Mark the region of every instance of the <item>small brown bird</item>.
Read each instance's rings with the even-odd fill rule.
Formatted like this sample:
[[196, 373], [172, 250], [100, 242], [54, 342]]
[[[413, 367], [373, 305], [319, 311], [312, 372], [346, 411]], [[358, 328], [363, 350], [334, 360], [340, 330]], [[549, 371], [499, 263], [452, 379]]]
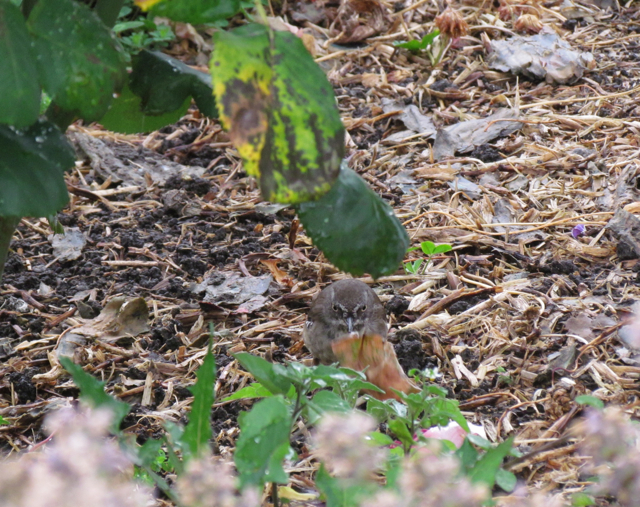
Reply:
[[339, 361], [332, 349], [332, 342], [353, 333], [357, 333], [361, 337], [365, 335], [378, 335], [385, 339], [387, 335], [387, 322], [384, 308], [375, 292], [366, 283], [353, 279], [344, 279], [336, 282], [322, 290], [312, 304], [307, 319], [303, 333], [304, 343], [313, 355], [316, 363], [329, 364]]

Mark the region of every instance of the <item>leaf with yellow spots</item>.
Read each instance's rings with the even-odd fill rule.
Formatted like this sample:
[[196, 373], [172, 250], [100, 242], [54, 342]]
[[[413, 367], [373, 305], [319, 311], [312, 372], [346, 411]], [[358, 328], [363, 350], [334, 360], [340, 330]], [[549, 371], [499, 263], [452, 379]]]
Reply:
[[214, 93], [222, 122], [243, 159], [246, 172], [259, 179], [263, 198], [275, 202], [294, 204], [315, 199], [326, 193], [337, 178], [344, 151], [344, 129], [340, 119], [332, 88], [323, 71], [319, 68], [298, 37], [288, 32], [270, 32], [263, 25], [251, 24], [225, 32], [217, 32], [214, 36], [215, 46], [211, 61]]

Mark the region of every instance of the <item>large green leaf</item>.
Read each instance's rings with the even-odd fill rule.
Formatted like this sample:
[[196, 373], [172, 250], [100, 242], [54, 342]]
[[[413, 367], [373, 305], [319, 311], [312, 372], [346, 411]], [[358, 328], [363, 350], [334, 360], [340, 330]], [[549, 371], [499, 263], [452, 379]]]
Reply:
[[234, 354], [234, 356], [243, 367], [252, 374], [257, 381], [272, 394], [287, 394], [291, 386], [291, 382], [287, 378], [279, 365], [275, 365], [262, 358], [245, 352]]
[[210, 422], [212, 407], [214, 399], [214, 389], [216, 370], [215, 359], [211, 351], [211, 344], [209, 344], [203, 363], [196, 373], [196, 384], [189, 389], [194, 395], [194, 399], [189, 417], [189, 421], [182, 436], [182, 441], [186, 446], [192, 458], [202, 455], [208, 448], [208, 443], [212, 435], [212, 431]]
[[112, 411], [114, 415], [113, 427], [113, 431], [117, 433], [120, 423], [130, 410], [130, 406], [126, 403], [116, 399], [105, 392], [103, 383], [84, 371], [81, 366], [77, 365], [68, 357], [64, 356], [60, 356], [59, 360], [62, 365], [72, 376], [75, 384], [80, 388], [81, 394], [81, 399], [94, 408], [106, 408]]
[[236, 444], [234, 459], [240, 478], [241, 486], [252, 485], [261, 485], [267, 482], [287, 483], [288, 477], [282, 466], [282, 461], [290, 450], [289, 439], [289, 433], [291, 426], [291, 417], [287, 406], [280, 396], [266, 399], [256, 404], [250, 412], [241, 414], [239, 421], [241, 432]]
[[12, 124], [17, 127], [25, 127], [35, 122], [38, 116], [40, 101], [40, 90], [35, 62], [30, 50], [31, 40], [22, 15], [19, 8], [4, 0], [0, 0], [0, 63], [0, 117], [0, 123]]
[[19, 130], [0, 124], [0, 216], [45, 216], [58, 212], [68, 201], [68, 195], [63, 176], [64, 171], [74, 166], [75, 156], [73, 149], [56, 126], [49, 122], [41, 120], [24, 129]]
[[72, 0], [39, 0], [32, 11], [27, 24], [34, 38], [34, 50], [41, 83], [56, 105], [65, 110], [88, 121], [98, 121], [107, 110], [112, 101], [113, 93], [120, 90], [126, 79], [125, 56], [119, 44], [98, 17], [85, 5]]
[[207, 73], [193, 69], [180, 61], [162, 53], [143, 50], [132, 59], [133, 70], [130, 79], [131, 90], [142, 99], [142, 112], [151, 115], [157, 115], [176, 110], [184, 104], [185, 100], [192, 96], [201, 112], [206, 115], [214, 118], [218, 116], [213, 95], [211, 76]]
[[336, 267], [357, 276], [367, 272], [375, 278], [381, 275], [395, 272], [409, 245], [408, 235], [388, 204], [369, 188], [365, 181], [345, 165], [341, 171], [337, 181], [328, 193], [316, 201], [305, 202], [298, 206], [298, 214], [307, 232], [315, 244]]
[[229, 18], [240, 12], [240, 0], [170, 0], [162, 2], [161, 0], [136, 0], [136, 4], [145, 10], [150, 9], [150, 14], [154, 16], [167, 17], [175, 21], [180, 21], [193, 24], [213, 23], [217, 21], [224, 20]]
[[223, 125], [230, 131], [231, 138], [242, 157], [246, 172], [259, 179], [263, 199], [283, 203], [297, 203], [316, 198], [327, 192], [337, 177], [344, 150], [344, 130], [339, 115], [332, 88], [323, 71], [319, 68], [298, 37], [288, 32], [270, 32], [262, 25], [251, 24], [229, 31], [218, 31], [214, 36], [215, 47], [211, 62], [214, 91]]
[[154, 116], [142, 112], [141, 98], [133, 93], [128, 86], [125, 86], [118, 97], [114, 100], [110, 108], [100, 121], [104, 128], [115, 132], [119, 132], [127, 134], [150, 132], [157, 130], [167, 125], [175, 123], [186, 114], [191, 100], [188, 96], [181, 106], [174, 111]]

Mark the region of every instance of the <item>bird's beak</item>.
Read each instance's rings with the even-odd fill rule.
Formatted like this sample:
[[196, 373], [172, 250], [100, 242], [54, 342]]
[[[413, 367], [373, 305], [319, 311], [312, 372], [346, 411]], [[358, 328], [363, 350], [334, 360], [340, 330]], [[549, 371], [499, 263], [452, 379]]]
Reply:
[[346, 317], [346, 321], [347, 327], [349, 333], [352, 333], [354, 329], [354, 321], [353, 317]]

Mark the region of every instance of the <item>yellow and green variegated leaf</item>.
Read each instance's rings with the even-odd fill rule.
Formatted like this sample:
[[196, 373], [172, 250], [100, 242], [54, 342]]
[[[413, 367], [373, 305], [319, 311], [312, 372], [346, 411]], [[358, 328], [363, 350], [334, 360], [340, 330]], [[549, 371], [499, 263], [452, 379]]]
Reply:
[[339, 174], [340, 165], [344, 152], [344, 129], [339, 116], [332, 88], [323, 72], [313, 60], [298, 37], [288, 32], [269, 32], [265, 26], [253, 24], [244, 26], [227, 32], [218, 32], [214, 37], [215, 47], [211, 62], [214, 91], [222, 122], [243, 159], [247, 173], [258, 178], [264, 199], [282, 203], [299, 203], [318, 198], [329, 190]]

